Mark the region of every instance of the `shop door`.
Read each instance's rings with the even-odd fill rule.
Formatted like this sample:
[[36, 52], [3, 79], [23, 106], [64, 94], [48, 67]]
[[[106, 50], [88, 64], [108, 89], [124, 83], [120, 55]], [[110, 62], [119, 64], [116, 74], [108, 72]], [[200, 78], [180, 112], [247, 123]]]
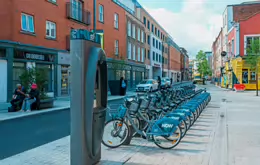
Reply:
[[60, 71], [62, 72], [61, 85], [61, 95], [68, 95], [69, 93], [69, 79], [68, 70], [67, 69], [65, 70]]
[[0, 98], [0, 102], [6, 102], [7, 100], [7, 61], [5, 60], [0, 60], [0, 68], [1, 72], [0, 81], [0, 89], [1, 93]]

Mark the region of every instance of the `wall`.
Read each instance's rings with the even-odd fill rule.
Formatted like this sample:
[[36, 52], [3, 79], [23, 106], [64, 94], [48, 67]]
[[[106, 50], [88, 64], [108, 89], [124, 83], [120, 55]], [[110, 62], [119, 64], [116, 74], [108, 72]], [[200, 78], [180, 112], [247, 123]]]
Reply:
[[[120, 6], [116, 4], [112, 1], [110, 0], [106, 1], [102, 0], [97, 0], [96, 5], [97, 3], [96, 14], [96, 21], [97, 21], [96, 25], [96, 29], [99, 30], [103, 30], [104, 32], [104, 49], [108, 58], [115, 58], [115, 45], [115, 40], [119, 40], [119, 55], [121, 56], [122, 55], [125, 59], [127, 55], [126, 50], [126, 37], [127, 33], [126, 28], [126, 14], [124, 9]], [[104, 9], [104, 22], [100, 22], [99, 19], [99, 4], [103, 5]], [[118, 29], [114, 28], [114, 15], [116, 12], [119, 16], [119, 27]], [[93, 1], [87, 1], [88, 5], [88, 8], [91, 13], [93, 13]], [[93, 29], [93, 24], [91, 24], [91, 29]]]
[[12, 37], [13, 30], [14, 26], [12, 26], [13, 22], [13, 16], [12, 11], [13, 1], [9, 0], [7, 1], [0, 1], [0, 17], [2, 24], [1, 23], [0, 39], [3, 40], [10, 40]]
[[246, 20], [240, 22], [240, 52], [241, 56], [245, 55], [245, 50], [246, 50], [245, 48], [246, 44], [245, 35], [254, 35], [259, 36], [260, 34], [260, 13], [257, 14]]
[[[160, 65], [161, 69], [162, 68], [162, 64], [159, 60], [159, 56], [161, 56], [161, 61], [162, 59], [162, 51], [155, 47], [153, 45], [153, 37], [155, 40], [155, 45], [156, 47], [156, 40], [158, 41], [158, 45], [162, 43], [160, 39], [152, 33], [151, 34], [151, 50], [150, 48], [151, 52], [151, 65], [153, 66], [155, 64]], [[155, 60], [153, 60], [153, 52], [155, 52]], [[158, 61], [156, 61], [156, 52], [158, 55]]]
[[[1, 13], [1, 20], [3, 20], [3, 17], [9, 18], [11, 17], [13, 19], [9, 19], [10, 22], [8, 26], [11, 29], [12, 35], [7, 36], [9, 30], [0, 32], [1, 39], [5, 39], [2, 36], [9, 40], [33, 45], [59, 49], [66, 49], [66, 36], [70, 34], [71, 28], [80, 28], [89, 29], [89, 26], [74, 22], [66, 18], [66, 3], [63, 1], [57, 1], [57, 6], [47, 1], [26, 1], [26, 3], [23, 1], [9, 1], [13, 3], [10, 8], [5, 8], [0, 12], [5, 13], [8, 11], [13, 11], [7, 17]], [[33, 35], [21, 33], [21, 13], [23, 12], [34, 16], [34, 22], [35, 34]], [[50, 40], [45, 38], [46, 34], [46, 20], [48, 20], [56, 23], [56, 40]], [[87, 8], [87, 1], [84, 7]]]
[[181, 63], [180, 64], [181, 57], [180, 57], [181, 55], [179, 51], [175, 48], [172, 46], [168, 47], [170, 48], [170, 70], [178, 71], [178, 72], [180, 71]]
[[[227, 52], [229, 57], [231, 55], [230, 52], [234, 53], [235, 56], [237, 54], [236, 49], [237, 48], [236, 41], [237, 37], [236, 39], [236, 28], [233, 27], [228, 34], [228, 43], [230, 47], [227, 49], [230, 51]], [[234, 40], [234, 50], [236, 51], [232, 52], [232, 40]]]

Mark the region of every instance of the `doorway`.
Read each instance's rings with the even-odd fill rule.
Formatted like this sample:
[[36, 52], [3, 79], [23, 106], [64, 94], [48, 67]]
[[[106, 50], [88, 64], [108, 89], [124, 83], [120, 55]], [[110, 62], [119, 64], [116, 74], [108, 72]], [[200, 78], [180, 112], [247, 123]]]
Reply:
[[0, 102], [6, 102], [7, 100], [7, 61], [5, 60], [0, 60], [0, 68], [1, 72], [0, 81], [0, 90], [2, 94], [0, 96]]

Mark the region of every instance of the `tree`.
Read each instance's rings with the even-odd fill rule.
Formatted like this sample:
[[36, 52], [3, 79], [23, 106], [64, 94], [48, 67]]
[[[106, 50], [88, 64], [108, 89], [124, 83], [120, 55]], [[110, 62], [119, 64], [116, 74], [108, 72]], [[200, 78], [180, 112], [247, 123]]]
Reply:
[[253, 39], [255, 40], [251, 40], [251, 44], [250, 45], [247, 49], [247, 56], [245, 58], [245, 62], [250, 66], [250, 70], [253, 71], [255, 71], [256, 79], [256, 96], [258, 96], [258, 72], [260, 60], [260, 43], [259, 39]]
[[48, 82], [48, 71], [46, 69], [42, 68], [38, 68], [32, 67], [34, 68], [28, 68], [23, 72], [19, 78], [21, 83], [25, 88], [27, 91], [33, 83], [36, 83], [40, 92], [40, 98], [42, 99], [46, 99], [47, 97], [46, 89], [44, 88], [45, 86]]
[[196, 60], [198, 64], [198, 71], [201, 77], [203, 76], [203, 77], [207, 75], [211, 75], [212, 73], [212, 72], [208, 63], [207, 57], [205, 53], [201, 50], [200, 50], [196, 56]]

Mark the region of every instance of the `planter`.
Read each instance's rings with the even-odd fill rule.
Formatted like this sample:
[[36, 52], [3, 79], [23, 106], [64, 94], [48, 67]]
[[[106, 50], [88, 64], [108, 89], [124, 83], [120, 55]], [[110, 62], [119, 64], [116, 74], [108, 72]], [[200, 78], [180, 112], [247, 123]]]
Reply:
[[[112, 96], [116, 96], [120, 95], [120, 80], [110, 80], [109, 82], [108, 80], [108, 84], [110, 91], [110, 92]], [[127, 88], [127, 82], [125, 79], [126, 86]]]
[[52, 108], [54, 105], [54, 100], [56, 99], [52, 98], [47, 98], [49, 99], [40, 100], [40, 102], [38, 103], [36, 102], [31, 105], [31, 109], [34, 110], [38, 110]]
[[40, 100], [40, 104], [39, 108], [40, 110], [43, 109], [52, 108], [54, 105], [54, 98], [47, 98], [49, 99]]

